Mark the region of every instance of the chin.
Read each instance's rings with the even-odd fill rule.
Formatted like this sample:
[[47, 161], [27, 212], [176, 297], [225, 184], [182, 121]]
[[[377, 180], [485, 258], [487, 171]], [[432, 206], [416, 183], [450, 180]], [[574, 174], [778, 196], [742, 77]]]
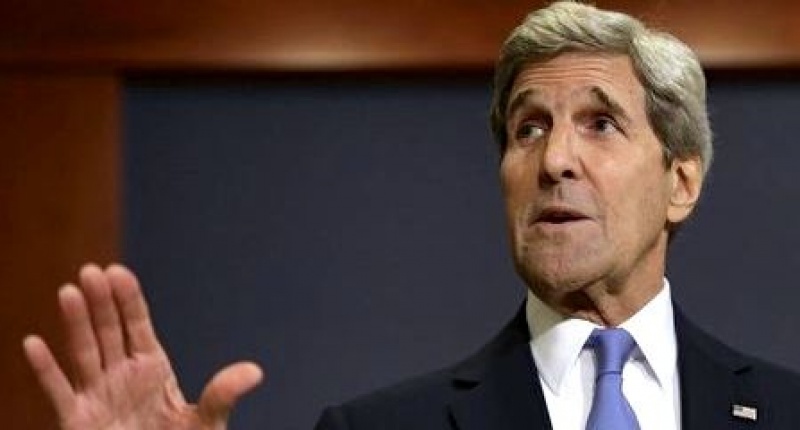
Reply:
[[[561, 255], [557, 256], [549, 255], [525, 255], [522, 259], [517, 259], [516, 270], [531, 290], [541, 298], [561, 297], [567, 294], [578, 292], [601, 277], [602, 269], [601, 258], [585, 258], [587, 255]], [[597, 254], [592, 257], [599, 257]]]

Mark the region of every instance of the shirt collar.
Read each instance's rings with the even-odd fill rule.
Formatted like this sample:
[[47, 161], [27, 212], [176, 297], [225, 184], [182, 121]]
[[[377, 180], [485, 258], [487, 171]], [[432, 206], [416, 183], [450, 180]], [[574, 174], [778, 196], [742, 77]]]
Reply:
[[[566, 376], [573, 369], [586, 342], [592, 331], [599, 326], [587, 320], [564, 317], [546, 305], [529, 291], [526, 307], [526, 315], [531, 337], [531, 346], [535, 362], [541, 377], [553, 392], [559, 393]], [[634, 359], [643, 359], [649, 367], [660, 385], [673, 381], [677, 360], [677, 349], [669, 281], [665, 278], [660, 292], [633, 316], [620, 325], [630, 333], [636, 342], [637, 348], [634, 352]]]
[[674, 325], [674, 318], [669, 281], [665, 278], [663, 288], [654, 298], [635, 314], [619, 326], [628, 331], [636, 341], [639, 351], [650, 368], [654, 373], [659, 385], [663, 386], [673, 380], [677, 367], [677, 343]]

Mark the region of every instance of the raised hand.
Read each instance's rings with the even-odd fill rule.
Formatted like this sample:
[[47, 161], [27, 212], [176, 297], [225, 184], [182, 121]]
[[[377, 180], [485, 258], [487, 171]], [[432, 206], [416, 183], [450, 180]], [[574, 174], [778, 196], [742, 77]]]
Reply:
[[87, 265], [80, 270], [78, 286], [66, 285], [59, 290], [58, 297], [68, 338], [68, 353], [75, 376], [70, 380], [44, 341], [36, 335], [27, 336], [23, 343], [25, 353], [42, 387], [54, 406], [63, 430], [124, 429], [148, 430], [153, 429], [225, 429], [229, 412], [239, 397], [257, 385], [262, 379], [262, 370], [253, 363], [242, 362], [231, 365], [218, 372], [206, 386], [197, 405], [186, 403], [167, 356], [157, 339], [142, 292], [134, 275], [123, 266], [113, 265], [104, 270], [94, 265]]

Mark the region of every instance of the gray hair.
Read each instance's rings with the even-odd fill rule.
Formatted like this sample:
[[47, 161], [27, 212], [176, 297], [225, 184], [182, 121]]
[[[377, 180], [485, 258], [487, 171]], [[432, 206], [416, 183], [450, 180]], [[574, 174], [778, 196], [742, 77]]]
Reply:
[[596, 52], [625, 54], [631, 59], [635, 72], [645, 91], [646, 109], [650, 124], [663, 146], [665, 163], [669, 164], [674, 158], [683, 159], [700, 156], [705, 174], [711, 163], [713, 150], [711, 133], [706, 106], [705, 78], [697, 57], [690, 48], [673, 36], [647, 28], [642, 22], [626, 14], [598, 9], [592, 6], [571, 1], [557, 1], [549, 6], [532, 12], [511, 34], [504, 44], [495, 71], [493, 96], [490, 114], [491, 127], [496, 141], [504, 152], [508, 138], [506, 128], [508, 98], [516, 76], [526, 65], [547, 60], [565, 52]]

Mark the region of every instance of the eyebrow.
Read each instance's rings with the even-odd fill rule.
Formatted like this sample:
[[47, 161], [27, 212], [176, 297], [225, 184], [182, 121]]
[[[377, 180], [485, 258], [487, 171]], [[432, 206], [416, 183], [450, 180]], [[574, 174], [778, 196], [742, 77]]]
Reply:
[[508, 104], [508, 108], [506, 112], [506, 118], [512, 118], [516, 111], [520, 109], [525, 105], [534, 104], [533, 100], [541, 92], [536, 89], [527, 89], [516, 94], [512, 100]]
[[631, 121], [624, 108], [609, 95], [600, 88], [596, 86], [592, 86], [589, 90], [594, 99], [613, 115], [620, 118], [624, 121], [629, 123]]
[[[601, 88], [597, 86], [589, 86], [588, 91], [594, 101], [610, 112], [611, 114], [620, 118], [624, 121], [629, 123], [631, 121], [629, 116], [623, 107], [612, 97]], [[530, 88], [520, 92], [515, 95], [513, 99], [509, 102], [506, 114], [506, 118], [512, 118], [516, 111], [527, 105], [539, 105], [535, 100], [540, 91], [534, 88]]]

